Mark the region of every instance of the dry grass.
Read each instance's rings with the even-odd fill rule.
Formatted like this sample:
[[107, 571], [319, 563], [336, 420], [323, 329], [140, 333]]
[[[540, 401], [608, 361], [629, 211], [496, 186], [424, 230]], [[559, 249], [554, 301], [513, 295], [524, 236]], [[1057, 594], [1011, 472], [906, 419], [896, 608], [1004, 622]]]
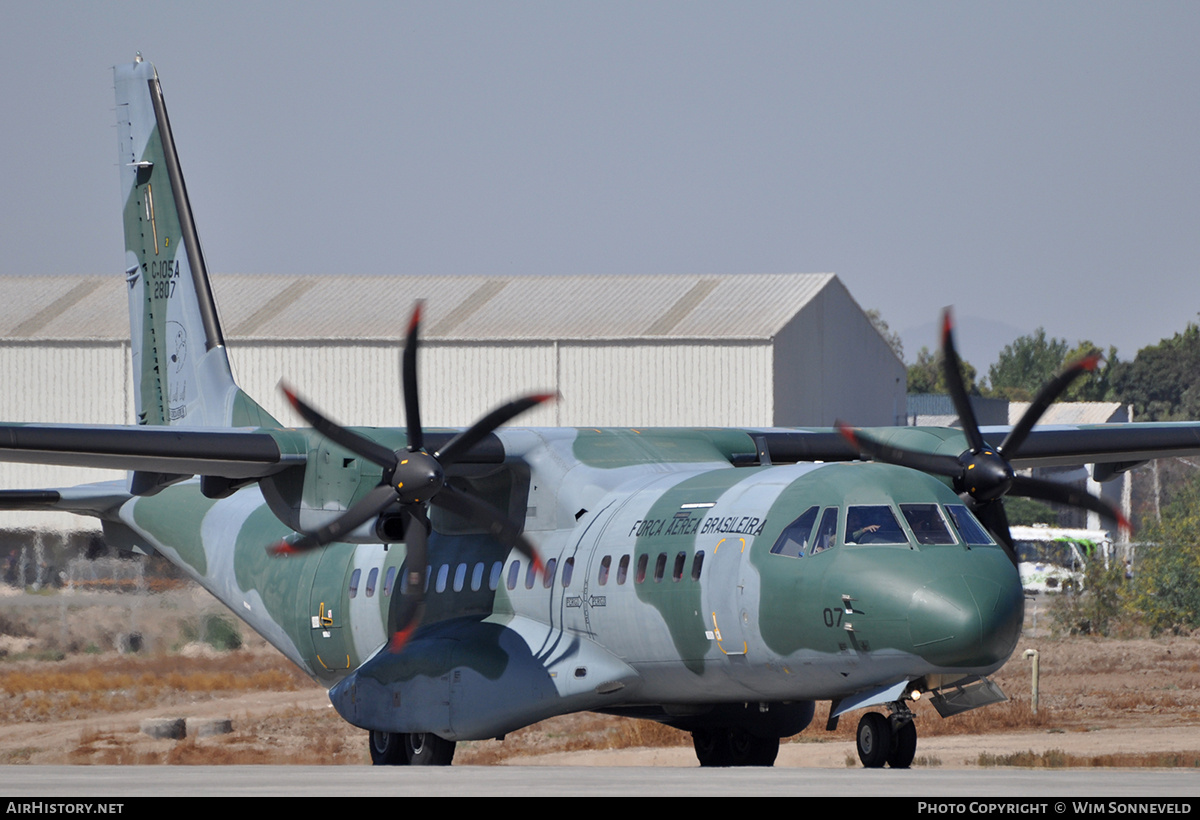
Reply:
[[1031, 768], [1094, 768], [1098, 767], [1133, 768], [1200, 768], [1200, 751], [1134, 754], [1122, 753], [1091, 756], [1070, 754], [1060, 749], [1053, 749], [1041, 753], [1030, 750], [1004, 755], [980, 754], [977, 763], [981, 767], [1009, 766]]

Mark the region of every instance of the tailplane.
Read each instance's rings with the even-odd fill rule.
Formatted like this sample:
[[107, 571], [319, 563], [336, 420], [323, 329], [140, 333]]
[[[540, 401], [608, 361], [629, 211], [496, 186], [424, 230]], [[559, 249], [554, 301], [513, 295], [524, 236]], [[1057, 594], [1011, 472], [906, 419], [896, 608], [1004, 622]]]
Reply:
[[156, 70], [139, 55], [133, 63], [114, 67], [118, 117], [119, 161], [124, 208], [123, 215], [126, 250], [125, 276], [129, 301], [136, 419], [138, 424], [192, 427], [277, 427], [281, 425], [238, 387], [232, 376], [214, 300]]

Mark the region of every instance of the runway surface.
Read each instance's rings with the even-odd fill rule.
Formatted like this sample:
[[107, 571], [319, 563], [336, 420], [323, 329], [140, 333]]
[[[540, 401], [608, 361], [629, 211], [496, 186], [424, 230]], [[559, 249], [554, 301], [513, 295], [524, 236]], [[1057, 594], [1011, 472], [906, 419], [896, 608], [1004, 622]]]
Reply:
[[967, 770], [758, 769], [525, 767], [459, 767], [437, 768], [310, 766], [1, 766], [0, 793], [10, 798], [122, 798], [175, 796], [304, 797], [327, 796], [639, 796], [852, 796], [1001, 798], [1008, 799], [1125, 797], [1161, 802], [1200, 795], [1200, 770], [1100, 769], [1048, 770], [1011, 769]]

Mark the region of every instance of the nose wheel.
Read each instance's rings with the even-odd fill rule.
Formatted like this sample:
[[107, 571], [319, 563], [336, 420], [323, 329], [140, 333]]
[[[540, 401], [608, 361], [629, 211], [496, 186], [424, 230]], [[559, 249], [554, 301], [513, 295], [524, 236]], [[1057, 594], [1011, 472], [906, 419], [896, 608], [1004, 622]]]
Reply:
[[892, 768], [909, 768], [914, 760], [917, 742], [917, 732], [910, 713], [906, 711], [893, 714], [890, 718], [879, 713], [868, 713], [862, 717], [858, 726], [856, 742], [858, 755], [865, 768], [882, 768], [885, 764]]

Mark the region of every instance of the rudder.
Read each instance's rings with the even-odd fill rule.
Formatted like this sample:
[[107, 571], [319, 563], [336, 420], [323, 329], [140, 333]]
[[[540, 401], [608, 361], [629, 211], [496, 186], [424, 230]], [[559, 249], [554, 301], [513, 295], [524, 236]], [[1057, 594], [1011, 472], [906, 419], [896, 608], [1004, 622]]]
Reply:
[[126, 281], [128, 290], [136, 418], [138, 424], [201, 427], [225, 426], [280, 427], [279, 423], [237, 387], [230, 368], [214, 300], [174, 143], [157, 73], [139, 54], [135, 62], [114, 67], [126, 256]]

